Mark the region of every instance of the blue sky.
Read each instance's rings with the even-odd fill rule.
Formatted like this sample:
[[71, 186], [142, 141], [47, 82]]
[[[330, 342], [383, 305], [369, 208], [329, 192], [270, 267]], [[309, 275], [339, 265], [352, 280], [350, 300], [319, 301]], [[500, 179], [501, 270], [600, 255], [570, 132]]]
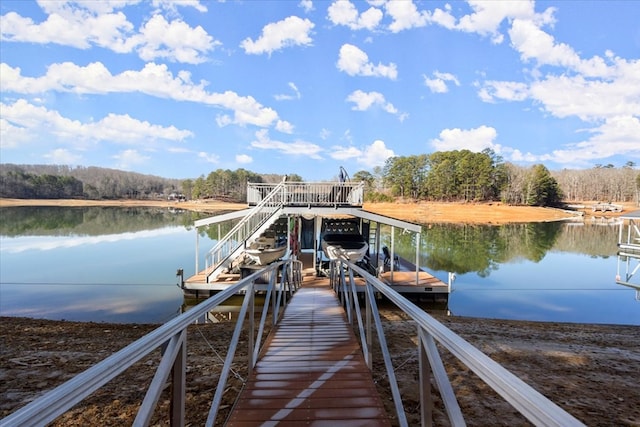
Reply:
[[627, 161], [640, 162], [640, 1], [440, 1], [396, 0], [344, 1], [279, 0], [175, 1], [48, 1], [3, 0], [0, 4], [0, 134], [2, 163], [102, 166], [174, 178], [195, 178], [217, 169], [243, 168], [260, 173], [297, 173], [307, 181], [333, 179], [342, 165], [351, 173], [384, 165], [386, 158], [461, 149], [479, 151], [489, 147], [506, 160], [526, 167], [541, 162], [551, 170], [591, 168], [597, 164], [623, 166]]

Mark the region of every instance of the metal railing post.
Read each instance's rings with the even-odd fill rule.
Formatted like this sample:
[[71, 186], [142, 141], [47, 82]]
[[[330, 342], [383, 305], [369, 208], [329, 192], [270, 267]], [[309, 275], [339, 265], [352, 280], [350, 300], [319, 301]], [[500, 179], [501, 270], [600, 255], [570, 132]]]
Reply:
[[422, 342], [422, 330], [418, 325], [417, 330], [419, 339], [418, 348], [419, 376], [420, 398], [421, 424], [422, 427], [433, 427], [433, 400], [431, 392], [431, 372], [425, 348], [425, 343]]
[[254, 334], [255, 332], [255, 281], [251, 287], [251, 290], [246, 291], [251, 293], [248, 295], [249, 299], [249, 311], [248, 313], [249, 319], [248, 318], [247, 356], [248, 369], [249, 375], [252, 371], [253, 367], [255, 363], [253, 359], [253, 353], [255, 338]]
[[186, 373], [187, 343], [186, 330], [183, 330], [184, 339], [181, 340], [180, 348], [174, 361], [172, 372], [171, 406], [170, 411], [170, 426], [184, 427], [185, 423], [186, 387]]

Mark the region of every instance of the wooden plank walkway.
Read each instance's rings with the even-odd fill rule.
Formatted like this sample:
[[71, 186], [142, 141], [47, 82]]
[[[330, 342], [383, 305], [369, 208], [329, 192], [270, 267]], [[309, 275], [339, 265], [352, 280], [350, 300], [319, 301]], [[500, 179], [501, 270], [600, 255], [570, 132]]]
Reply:
[[335, 294], [328, 285], [328, 280], [316, 280], [298, 290], [291, 300], [277, 329], [271, 336], [228, 421], [227, 426], [346, 426], [391, 426], [358, 343]]

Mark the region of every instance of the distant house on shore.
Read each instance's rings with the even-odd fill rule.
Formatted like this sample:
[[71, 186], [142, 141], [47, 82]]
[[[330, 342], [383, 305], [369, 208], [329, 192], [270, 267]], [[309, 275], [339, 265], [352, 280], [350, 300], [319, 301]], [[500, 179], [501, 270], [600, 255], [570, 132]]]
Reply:
[[168, 197], [168, 201], [184, 202], [186, 201], [186, 197], [183, 194], [179, 193], [170, 193]]

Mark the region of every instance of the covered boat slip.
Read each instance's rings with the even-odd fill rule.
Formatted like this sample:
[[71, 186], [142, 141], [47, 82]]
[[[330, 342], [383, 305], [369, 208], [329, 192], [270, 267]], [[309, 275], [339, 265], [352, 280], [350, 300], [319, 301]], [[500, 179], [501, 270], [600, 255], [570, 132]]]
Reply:
[[[397, 291], [404, 294], [431, 294], [438, 298], [445, 297], [451, 292], [450, 282], [445, 283], [419, 267], [418, 259], [421, 231], [420, 225], [366, 211], [358, 207], [346, 206], [331, 207], [321, 206], [291, 206], [285, 205], [279, 208], [277, 218], [271, 221], [281, 220], [287, 218], [292, 221], [287, 239], [290, 245], [283, 258], [292, 257], [302, 262], [302, 269], [307, 274], [326, 275], [328, 261], [322, 250], [321, 240], [322, 224], [326, 219], [347, 218], [358, 220], [364, 238], [368, 243], [368, 254], [366, 258], [368, 270]], [[257, 265], [240, 266], [233, 271], [221, 271], [215, 275], [209, 274], [216, 267], [209, 265], [202, 270], [196, 255], [196, 274], [183, 281], [182, 286], [185, 294], [203, 296], [225, 289], [247, 275], [262, 267]], [[413, 262], [397, 256], [393, 244], [397, 228], [403, 233], [410, 232], [415, 233], [416, 251], [416, 258]], [[196, 222], [196, 254], [198, 250], [199, 227], [208, 226], [215, 226], [227, 221], [242, 219], [251, 213], [256, 207], [245, 210], [221, 215]], [[383, 226], [390, 228], [390, 248], [384, 247], [381, 242], [381, 230]], [[243, 246], [249, 247], [262, 230], [247, 237]]]

